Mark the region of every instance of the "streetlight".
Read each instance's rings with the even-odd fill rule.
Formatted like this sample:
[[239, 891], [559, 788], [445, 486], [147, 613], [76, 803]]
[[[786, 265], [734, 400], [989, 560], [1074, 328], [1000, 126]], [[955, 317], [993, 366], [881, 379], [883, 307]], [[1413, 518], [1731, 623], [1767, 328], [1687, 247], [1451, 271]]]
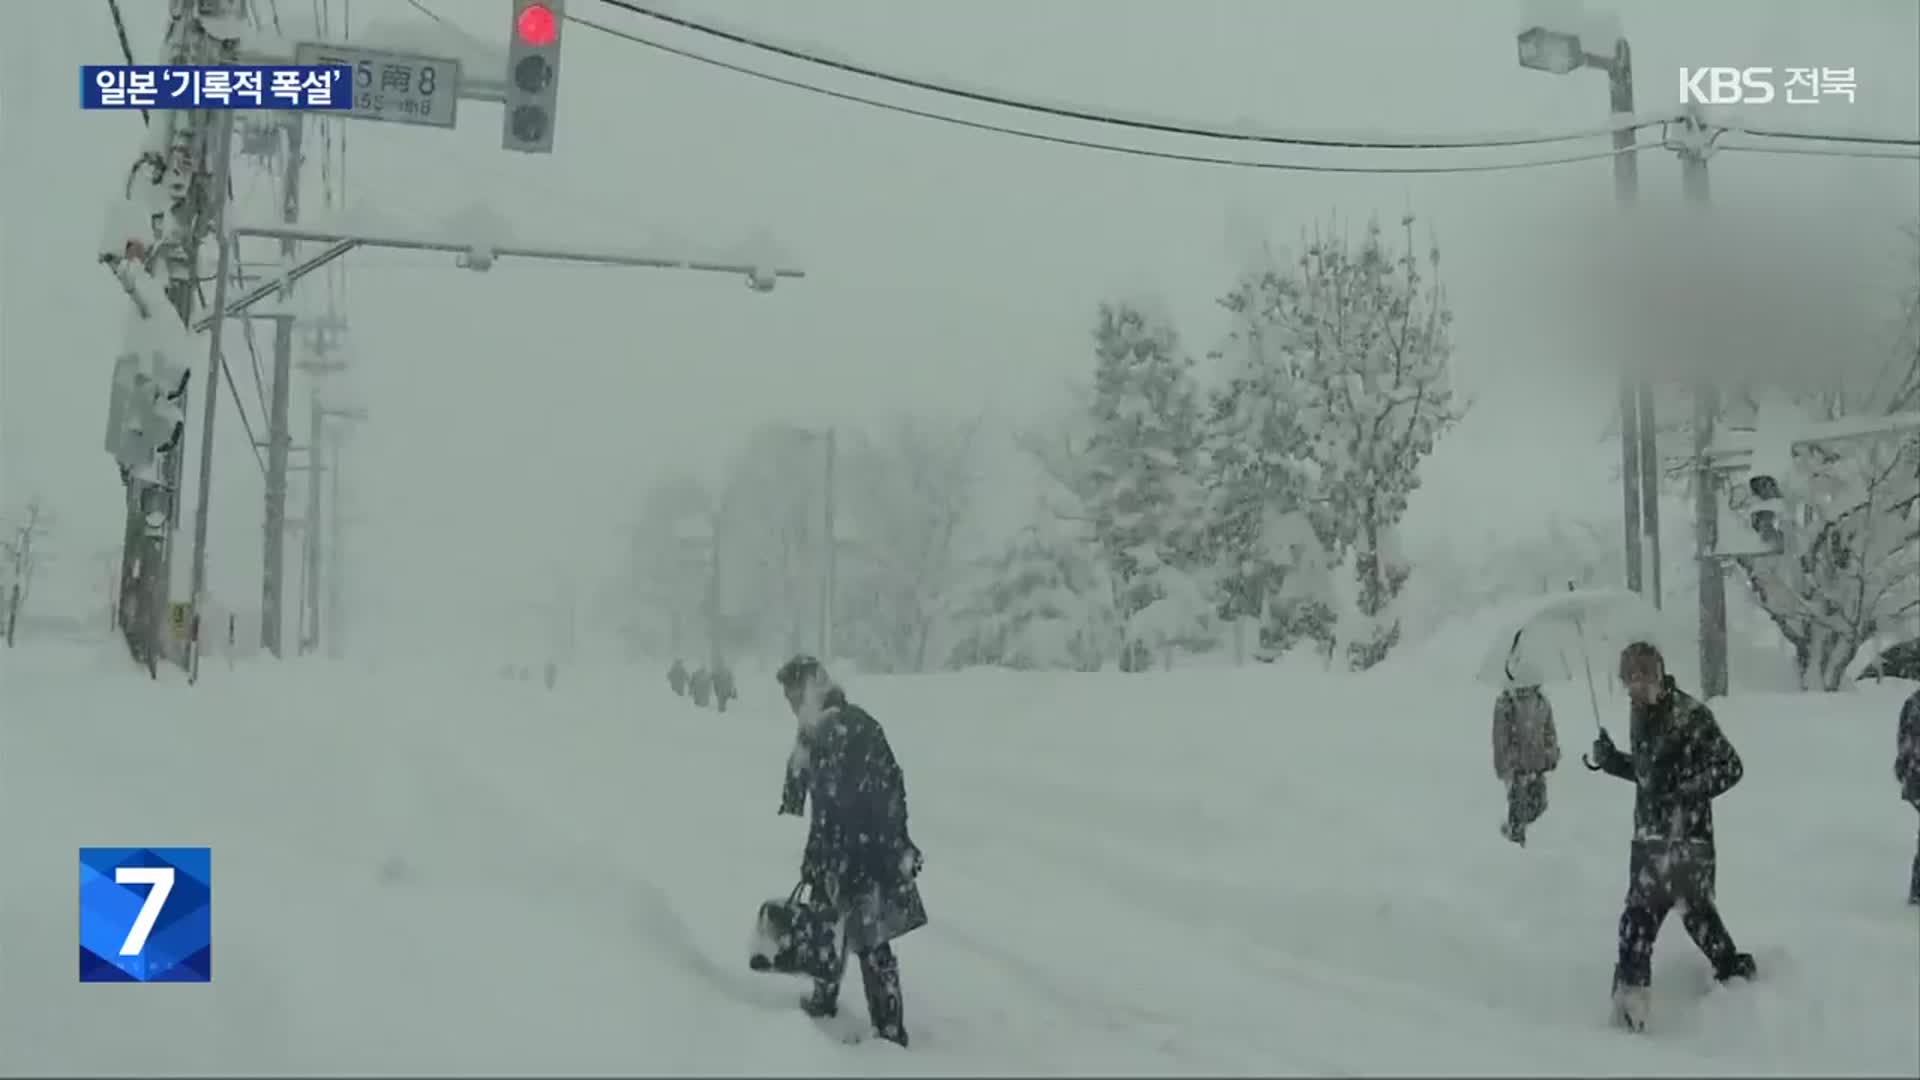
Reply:
[[[1655, 446], [1657, 427], [1651, 381], [1624, 364], [1619, 388], [1624, 542], [1628, 589], [1649, 595], [1655, 607], [1660, 607], [1662, 590], [1659, 527], [1659, 460]], [[1517, 61], [1524, 68], [1562, 75], [1584, 68], [1600, 70], [1608, 75], [1610, 115], [1613, 124], [1625, 124], [1635, 111], [1630, 47], [1623, 34], [1611, 32], [1611, 53], [1604, 54], [1588, 51], [1598, 41], [1583, 41], [1579, 31], [1536, 24], [1517, 33]], [[1636, 132], [1623, 125], [1612, 130], [1615, 201], [1622, 210], [1633, 206], [1638, 190]]]

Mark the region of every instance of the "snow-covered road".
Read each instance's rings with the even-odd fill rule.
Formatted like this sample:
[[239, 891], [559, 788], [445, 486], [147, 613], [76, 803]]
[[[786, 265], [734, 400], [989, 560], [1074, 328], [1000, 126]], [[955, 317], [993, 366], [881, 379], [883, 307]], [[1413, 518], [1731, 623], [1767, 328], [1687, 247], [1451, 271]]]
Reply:
[[[1592, 733], [1583, 695], [1563, 694], [1562, 737], [1570, 752], [1527, 850], [1498, 838], [1503, 793], [1489, 774], [1485, 693], [1411, 664], [1365, 679], [1266, 669], [1118, 676], [971, 674], [855, 681], [849, 689], [885, 722], [907, 774], [933, 924], [900, 943], [914, 1049], [835, 1043], [796, 1011], [797, 985], [747, 971], [744, 948], [755, 905], [791, 886], [804, 826], [774, 814], [791, 725], [764, 675], [743, 677], [746, 699], [724, 718], [673, 698], [653, 671], [570, 672], [558, 691], [485, 677], [310, 664], [211, 671], [198, 688], [137, 679], [107, 645], [22, 647], [0, 662], [0, 1074], [187, 1072], [970, 1074], [1920, 1074], [1920, 918], [1900, 901], [1916, 823], [1889, 775], [1896, 686], [1833, 697], [1737, 698], [1719, 711], [1747, 763], [1747, 780], [1720, 804], [1722, 906], [1734, 933], [1769, 969], [1758, 985], [1710, 992], [1704, 962], [1673, 924], [1656, 957], [1656, 1031], [1637, 1039], [1605, 1026], [1615, 918], [1623, 891], [1631, 791], [1573, 761]], [[88, 845], [213, 845], [214, 979], [212, 986], [84, 986], [75, 980], [75, 848]], [[859, 1019], [857, 977], [843, 999]]]

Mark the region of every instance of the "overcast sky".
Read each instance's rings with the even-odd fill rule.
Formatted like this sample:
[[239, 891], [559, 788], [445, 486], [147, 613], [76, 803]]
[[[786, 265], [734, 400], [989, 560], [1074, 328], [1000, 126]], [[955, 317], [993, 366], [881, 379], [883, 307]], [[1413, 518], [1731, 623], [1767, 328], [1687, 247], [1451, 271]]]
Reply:
[[[1222, 334], [1216, 303], [1256, 233], [1285, 242], [1318, 216], [1416, 213], [1437, 232], [1457, 324], [1456, 372], [1477, 410], [1436, 454], [1408, 524], [1410, 544], [1469, 543], [1488, 530], [1533, 531], [1553, 512], [1615, 513], [1604, 482], [1607, 365], [1650, 335], [1601, 332], [1660, 301], [1707, 266], [1648, 247], [1641, 281], [1598, 267], [1618, 245], [1608, 163], [1452, 176], [1328, 176], [1171, 163], [1044, 145], [873, 110], [718, 70], [568, 26], [555, 154], [525, 157], [499, 151], [499, 108], [464, 102], [457, 132], [348, 124], [346, 201], [421, 224], [487, 205], [523, 237], [641, 244], [662, 230], [718, 247], [767, 231], [809, 274], [761, 296], [729, 277], [503, 263], [483, 276], [419, 254], [357, 253], [347, 274], [353, 372], [342, 388], [373, 415], [349, 454], [356, 607], [363, 641], [399, 644], [528, 620], [517, 612], [570, 576], [587, 591], [608, 574], [642, 488], [661, 467], [714, 468], [758, 420], [860, 424], [897, 409], [1036, 417], [1088, 363], [1092, 306], [1105, 295], [1157, 295], [1196, 352]], [[678, 9], [903, 72], [1117, 111], [1282, 129], [1424, 134], [1587, 128], [1605, 122], [1606, 80], [1594, 71], [1556, 78], [1515, 65], [1511, 0], [1426, 4], [1372, 0], [806, 0], [712, 0]], [[72, 93], [77, 65], [119, 61], [105, 3], [14, 4], [1, 46], [0, 510], [42, 493], [59, 515], [49, 594], [78, 607], [97, 592], [98, 555], [118, 546], [121, 492], [100, 439], [125, 297], [94, 257], [105, 205], [137, 148], [138, 115], [79, 112]], [[1680, 65], [1855, 67], [1858, 101], [1752, 109], [1746, 116], [1813, 128], [1920, 130], [1920, 9], [1908, 0], [1654, 1], [1614, 5], [1634, 46], [1642, 112], [1674, 107]], [[1729, 277], [1771, 260], [1768, 288], [1877, 312], [1895, 288], [1896, 226], [1920, 213], [1920, 166], [1907, 162], [1724, 153], [1711, 161], [1714, 211], [1749, 239]], [[1170, 149], [1236, 154], [1236, 149], [1046, 121], [852, 79], [705, 40], [584, 0], [573, 12], [763, 70], [976, 119]], [[257, 605], [261, 482], [223, 389], [211, 584], [236, 607]], [[1266, 160], [1413, 162], [1516, 160], [1605, 148], [1601, 141], [1503, 152], [1344, 156], [1239, 150]], [[483, 41], [505, 41], [505, 0], [426, 0]], [[1680, 199], [1676, 156], [1645, 153], [1640, 175], [1649, 221]], [[163, 33], [163, 0], [122, 0], [137, 54], [153, 56]], [[355, 27], [425, 19], [401, 0], [352, 0]], [[994, 522], [1017, 521], [1025, 480], [995, 483]], [[246, 213], [272, 212], [254, 164], [236, 174]], [[1762, 318], [1746, 339], [1804, 344]], [[305, 429], [305, 380], [295, 392], [296, 433]], [[228, 356], [248, 364], [235, 324]]]

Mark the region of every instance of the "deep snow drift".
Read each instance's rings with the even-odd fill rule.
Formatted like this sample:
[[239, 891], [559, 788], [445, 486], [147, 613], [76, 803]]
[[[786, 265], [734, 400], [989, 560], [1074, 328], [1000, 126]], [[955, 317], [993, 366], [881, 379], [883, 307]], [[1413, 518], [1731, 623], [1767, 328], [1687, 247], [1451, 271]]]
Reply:
[[[746, 970], [745, 945], [755, 904], [790, 887], [803, 826], [774, 814], [791, 725], [765, 673], [742, 673], [743, 700], [724, 718], [671, 697], [658, 670], [567, 671], [555, 693], [531, 683], [316, 663], [209, 669], [200, 687], [146, 682], [103, 642], [95, 648], [25, 644], [0, 663], [0, 1073], [790, 1073], [875, 1075], [993, 1073], [1920, 1074], [1920, 918], [1901, 902], [1917, 822], [1897, 797], [1889, 763], [1901, 683], [1837, 696], [1736, 697], [1717, 711], [1747, 763], [1747, 780], [1719, 804], [1722, 907], [1734, 934], [1768, 969], [1761, 984], [1710, 991], [1705, 964], [1671, 919], [1656, 955], [1654, 1032], [1636, 1038], [1605, 1026], [1615, 919], [1623, 892], [1631, 791], [1574, 760], [1593, 734], [1584, 688], [1552, 688], [1568, 755], [1525, 851], [1498, 838], [1503, 794], [1489, 772], [1489, 694], [1455, 673], [1409, 661], [1366, 679], [1269, 668], [1116, 676], [977, 674], [849, 681], [887, 726], [906, 771], [933, 925], [900, 943], [914, 1049], [835, 1043], [797, 1012], [798, 985]], [[79, 985], [74, 955], [76, 846], [202, 844], [214, 846], [214, 983], [210, 986]], [[854, 1020], [862, 1015], [856, 974], [842, 1000]]]

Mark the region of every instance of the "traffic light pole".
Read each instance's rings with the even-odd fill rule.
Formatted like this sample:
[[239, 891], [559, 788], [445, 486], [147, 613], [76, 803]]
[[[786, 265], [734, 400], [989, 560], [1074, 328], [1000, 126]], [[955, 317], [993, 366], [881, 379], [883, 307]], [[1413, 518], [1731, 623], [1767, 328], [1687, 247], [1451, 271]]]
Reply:
[[804, 270], [705, 256], [651, 253], [637, 249], [603, 249], [509, 245], [484, 248], [450, 240], [400, 234], [375, 235], [285, 224], [281, 225], [237, 225], [231, 230], [235, 235], [282, 239], [283, 243], [309, 241], [404, 250], [438, 251], [466, 256], [465, 268], [484, 272], [497, 258], [525, 258], [550, 261], [740, 275], [755, 292], [772, 292], [778, 279], [800, 279], [806, 277]]

